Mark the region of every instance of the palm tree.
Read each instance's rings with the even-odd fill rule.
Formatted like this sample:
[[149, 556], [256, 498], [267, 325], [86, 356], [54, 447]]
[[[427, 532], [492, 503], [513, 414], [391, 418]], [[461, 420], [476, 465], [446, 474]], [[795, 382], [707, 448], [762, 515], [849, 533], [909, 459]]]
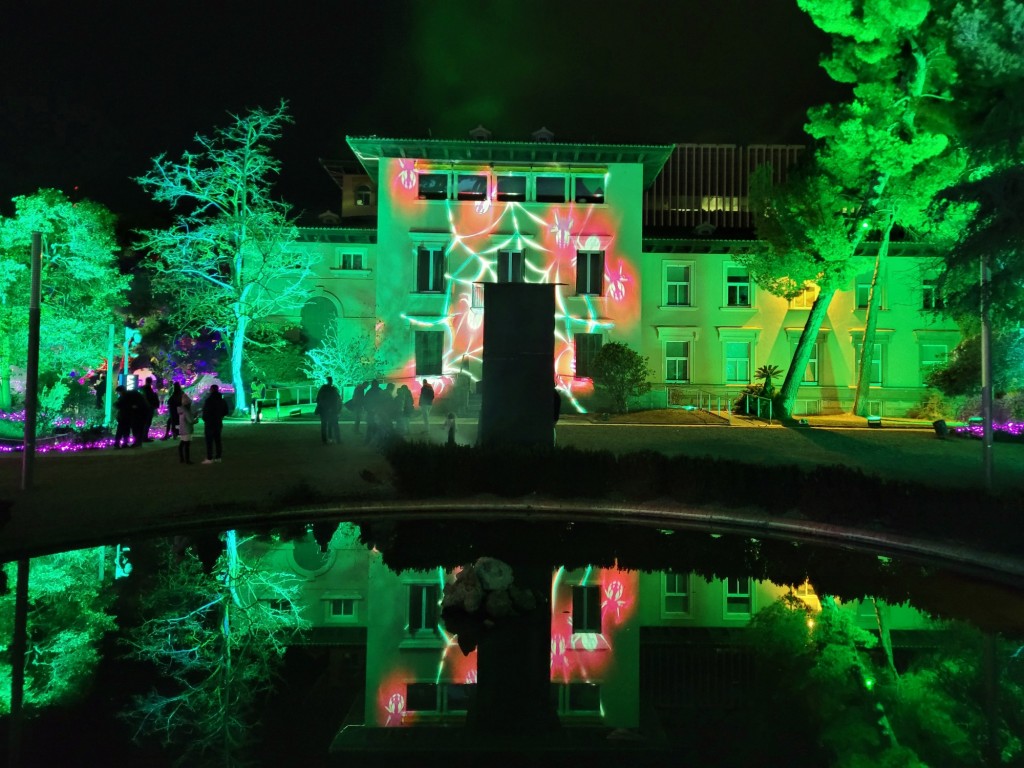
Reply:
[[783, 370], [774, 365], [763, 365], [755, 371], [755, 378], [758, 380], [763, 380], [762, 390], [761, 394], [766, 397], [772, 397], [774, 393], [773, 379], [783, 376]]

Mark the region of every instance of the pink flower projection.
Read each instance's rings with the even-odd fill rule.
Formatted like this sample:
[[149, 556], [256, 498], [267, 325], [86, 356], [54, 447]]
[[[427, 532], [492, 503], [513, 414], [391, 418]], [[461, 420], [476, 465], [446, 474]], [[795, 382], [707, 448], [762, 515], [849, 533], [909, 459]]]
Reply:
[[[426, 225], [428, 211], [436, 218], [437, 207], [422, 207], [444, 205], [452, 243], [448, 255], [443, 322], [433, 326], [438, 329], [447, 326], [442, 366], [446, 379], [458, 372], [476, 371], [482, 358], [483, 341], [482, 336], [483, 312], [473, 297], [474, 283], [492, 279], [499, 237], [503, 243], [513, 240], [526, 252], [526, 281], [564, 283], [558, 290], [556, 325], [555, 373], [566, 389], [583, 395], [593, 387], [589, 380], [576, 380], [574, 332], [629, 332], [639, 320], [639, 298], [634, 258], [621, 255], [614, 244], [621, 214], [610, 206], [569, 202], [549, 205], [515, 202], [497, 202], [496, 177], [489, 178], [487, 198], [475, 201], [418, 201], [415, 192], [419, 173], [432, 171], [428, 164], [410, 159], [395, 159], [393, 188], [404, 193], [395, 195], [395, 206], [412, 231]], [[576, 255], [579, 250], [605, 252], [604, 293], [584, 302], [564, 300], [575, 295]], [[416, 371], [412, 355], [402, 367], [403, 373]]]
[[572, 623], [572, 583], [560, 581], [553, 596], [551, 659], [551, 679], [564, 682], [593, 679], [605, 673], [613, 662], [616, 635], [629, 620], [635, 608], [635, 599], [638, 588], [638, 577], [636, 573], [612, 568], [598, 570], [596, 581], [600, 584], [601, 606], [601, 632], [575, 632]]
[[407, 190], [412, 190], [417, 187], [418, 175], [415, 168], [415, 160], [411, 159], [398, 159], [399, 169], [396, 179], [401, 188]]

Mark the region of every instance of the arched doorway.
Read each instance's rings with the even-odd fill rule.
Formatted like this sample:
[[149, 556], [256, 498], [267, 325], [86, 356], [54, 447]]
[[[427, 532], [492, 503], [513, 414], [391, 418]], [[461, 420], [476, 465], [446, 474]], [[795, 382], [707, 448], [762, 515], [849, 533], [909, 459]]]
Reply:
[[302, 342], [305, 350], [316, 348], [329, 336], [333, 337], [336, 332], [338, 312], [334, 304], [328, 299], [324, 297], [314, 297], [304, 305], [301, 312]]

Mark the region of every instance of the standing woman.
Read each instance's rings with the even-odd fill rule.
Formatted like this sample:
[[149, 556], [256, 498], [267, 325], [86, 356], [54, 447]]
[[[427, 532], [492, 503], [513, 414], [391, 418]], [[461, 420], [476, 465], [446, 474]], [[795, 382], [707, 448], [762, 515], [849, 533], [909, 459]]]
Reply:
[[192, 402], [188, 395], [180, 391], [180, 385], [175, 384], [176, 389], [181, 395], [177, 409], [178, 417], [178, 426], [176, 431], [180, 439], [178, 450], [180, 463], [192, 464], [190, 456], [190, 448], [196, 419], [192, 407]]
[[181, 406], [183, 397], [183, 392], [180, 383], [174, 382], [172, 390], [167, 400], [168, 412], [168, 418], [163, 439], [167, 440], [171, 437], [178, 437], [179, 433], [179, 417], [178, 410]]

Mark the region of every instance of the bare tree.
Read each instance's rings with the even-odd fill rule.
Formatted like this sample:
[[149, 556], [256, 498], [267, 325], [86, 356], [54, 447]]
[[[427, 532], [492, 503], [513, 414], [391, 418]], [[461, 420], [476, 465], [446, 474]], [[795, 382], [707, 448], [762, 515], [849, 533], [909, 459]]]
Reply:
[[291, 121], [284, 100], [273, 110], [254, 109], [215, 131], [211, 137], [196, 135], [197, 152], [185, 152], [177, 162], [162, 155], [154, 158], [152, 171], [136, 179], [156, 200], [181, 210], [169, 229], [143, 231], [140, 245], [154, 254], [155, 287], [176, 299], [170, 318], [184, 330], [208, 329], [218, 332], [229, 351], [236, 412], [246, 411], [243, 373], [246, 347], [257, 327], [279, 316], [295, 313], [309, 297], [308, 278], [317, 258], [313, 252], [290, 248], [298, 234], [287, 205], [271, 196], [272, 181], [281, 165], [270, 153], [269, 144], [280, 137], [283, 124]]

